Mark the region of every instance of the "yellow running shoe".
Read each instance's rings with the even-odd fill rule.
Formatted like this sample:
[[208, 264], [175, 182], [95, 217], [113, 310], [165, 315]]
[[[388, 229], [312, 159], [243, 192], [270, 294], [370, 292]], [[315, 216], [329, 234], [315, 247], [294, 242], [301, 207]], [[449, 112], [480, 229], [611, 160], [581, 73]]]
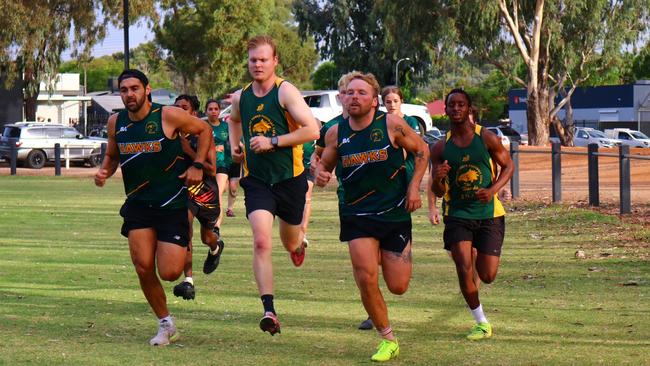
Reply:
[[377, 351], [371, 358], [372, 361], [385, 362], [397, 357], [399, 354], [399, 346], [397, 340], [391, 341], [384, 338], [377, 348]]
[[484, 323], [479, 323], [473, 326], [470, 332], [467, 336], [467, 340], [478, 340], [490, 338], [492, 335], [492, 328], [490, 324], [486, 322]]

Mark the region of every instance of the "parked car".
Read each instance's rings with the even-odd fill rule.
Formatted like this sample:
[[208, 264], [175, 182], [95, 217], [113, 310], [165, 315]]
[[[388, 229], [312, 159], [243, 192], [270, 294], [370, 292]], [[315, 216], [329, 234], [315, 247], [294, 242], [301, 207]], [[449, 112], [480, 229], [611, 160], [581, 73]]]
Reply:
[[91, 138], [85, 137], [74, 128], [50, 123], [26, 122], [19, 122], [13, 124], [5, 125], [0, 142], [0, 157], [9, 159], [12, 143], [17, 149], [17, 162], [29, 168], [38, 169], [42, 168], [47, 161], [55, 159], [54, 148], [56, 143], [60, 143], [62, 159], [65, 157], [65, 148], [69, 149], [69, 160], [83, 162], [93, 167], [98, 166], [101, 160], [100, 152], [102, 143], [106, 143], [106, 139], [97, 137]]
[[[486, 127], [486, 129], [496, 134], [500, 139], [503, 146], [509, 147], [510, 145], [510, 141], [509, 137], [504, 134], [500, 127]], [[520, 136], [519, 139], [521, 139]]]
[[606, 129], [604, 132], [607, 137], [615, 139], [621, 140], [622, 144], [631, 146], [632, 147], [650, 147], [650, 137], [639, 131], [629, 129], [625, 128], [616, 128], [612, 129]]
[[[303, 91], [302, 94], [313, 115], [322, 122], [326, 122], [332, 119], [342, 113], [342, 106], [337, 97], [338, 90], [324, 90], [322, 91]], [[430, 116], [426, 107], [422, 105], [408, 104], [403, 103], [400, 110], [406, 115], [412, 116], [416, 118], [420, 126], [421, 134], [432, 129], [434, 127]], [[380, 110], [386, 111], [380, 97]]]
[[577, 127], [575, 131], [574, 138], [574, 146], [586, 146], [590, 144], [597, 144], [601, 147], [615, 147], [621, 145], [622, 141], [617, 139], [608, 138], [603, 132], [590, 128]]

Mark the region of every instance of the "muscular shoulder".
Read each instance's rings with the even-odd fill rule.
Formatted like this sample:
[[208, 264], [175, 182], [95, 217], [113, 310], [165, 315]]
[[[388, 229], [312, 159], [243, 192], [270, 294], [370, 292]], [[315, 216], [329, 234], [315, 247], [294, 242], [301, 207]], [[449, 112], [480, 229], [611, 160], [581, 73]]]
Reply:
[[285, 107], [289, 104], [301, 101], [304, 101], [300, 92], [297, 87], [285, 80], [280, 85], [278, 91], [278, 96], [281, 106]]
[[438, 162], [442, 156], [444, 150], [445, 140], [444, 138], [443, 138], [434, 143], [429, 145], [430, 155], [431, 161], [436, 162]]
[[114, 113], [108, 118], [107, 123], [107, 134], [110, 135], [114, 136], [115, 134], [115, 128], [117, 120], [119, 114], [118, 113]]

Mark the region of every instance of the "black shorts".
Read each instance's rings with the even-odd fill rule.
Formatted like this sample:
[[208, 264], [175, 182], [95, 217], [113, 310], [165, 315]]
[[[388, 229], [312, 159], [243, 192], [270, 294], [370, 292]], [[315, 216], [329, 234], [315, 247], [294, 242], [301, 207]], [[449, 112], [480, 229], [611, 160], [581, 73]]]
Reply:
[[311, 182], [314, 182], [315, 178], [314, 177], [311, 173], [310, 170], [306, 169], [305, 171], [306, 177], [307, 180]]
[[252, 212], [258, 210], [265, 210], [277, 216], [290, 225], [299, 225], [302, 221], [304, 208], [306, 199], [307, 183], [305, 172], [298, 176], [277, 183], [272, 185], [252, 176], [248, 176], [240, 179], [240, 186], [244, 189], [246, 212], [247, 217]]
[[393, 222], [374, 220], [367, 217], [353, 216], [342, 216], [340, 219], [340, 241], [347, 242], [357, 238], [371, 237], [378, 240], [381, 249], [398, 253], [402, 253], [404, 249], [412, 239], [412, 223], [410, 219], [407, 221]]
[[226, 167], [217, 167], [216, 169], [216, 173], [219, 174], [229, 174], [229, 169]]
[[203, 180], [204, 186], [198, 191], [196, 197], [190, 194], [188, 200], [188, 208], [193, 215], [200, 223], [204, 227], [211, 229], [215, 227], [221, 211], [218, 195], [219, 193], [218, 184], [215, 177], [211, 176], [206, 176]]
[[445, 216], [443, 219], [445, 226], [443, 236], [445, 249], [450, 251], [452, 246], [462, 241], [471, 241], [473, 246], [482, 254], [500, 256], [504, 238], [505, 230], [505, 216], [487, 219], [476, 220]]
[[153, 228], [156, 232], [158, 241], [168, 242], [179, 245], [183, 247], [187, 247], [189, 242], [189, 225], [187, 213], [187, 209], [161, 209], [151, 208], [125, 202], [120, 211], [120, 215], [125, 219], [121, 229], [121, 234], [128, 238], [130, 230], [146, 228]]
[[236, 179], [241, 177], [241, 164], [239, 163], [231, 163], [227, 173], [229, 177], [229, 179]]

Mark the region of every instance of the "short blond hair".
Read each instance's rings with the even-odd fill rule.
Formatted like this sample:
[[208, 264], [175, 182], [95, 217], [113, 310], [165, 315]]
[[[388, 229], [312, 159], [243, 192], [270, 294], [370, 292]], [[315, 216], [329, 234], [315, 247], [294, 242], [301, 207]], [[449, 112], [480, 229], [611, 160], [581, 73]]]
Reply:
[[358, 73], [358, 71], [353, 71], [342, 75], [338, 81], [338, 89], [345, 88], [349, 82], [350, 81], [350, 77], [355, 73]]
[[375, 76], [371, 73], [364, 73], [356, 71], [349, 73], [349, 78], [346, 87], [347, 89], [347, 85], [354, 80], [358, 79], [363, 81], [369, 84], [373, 89], [374, 93], [373, 97], [378, 97], [380, 92], [380, 87], [378, 82]]
[[276, 50], [277, 46], [274, 40], [271, 36], [265, 35], [259, 35], [249, 39], [249, 40], [247, 44], [247, 50], [249, 51], [265, 44], [270, 46], [272, 49], [274, 58], [276, 55], [277, 57]]

